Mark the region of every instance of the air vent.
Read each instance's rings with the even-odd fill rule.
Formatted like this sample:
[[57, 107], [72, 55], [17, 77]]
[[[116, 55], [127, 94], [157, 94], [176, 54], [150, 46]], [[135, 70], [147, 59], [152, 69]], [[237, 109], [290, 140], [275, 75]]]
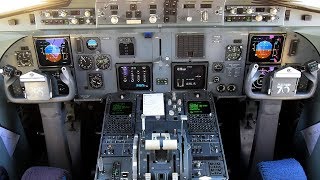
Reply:
[[203, 58], [204, 56], [204, 35], [198, 34], [196, 35], [177, 35], [177, 58]]

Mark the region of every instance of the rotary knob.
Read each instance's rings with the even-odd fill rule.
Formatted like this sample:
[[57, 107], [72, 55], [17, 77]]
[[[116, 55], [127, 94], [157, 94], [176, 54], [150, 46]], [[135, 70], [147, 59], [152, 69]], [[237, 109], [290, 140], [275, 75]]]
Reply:
[[175, 104], [171, 107], [175, 110], [177, 109], [177, 105]]
[[76, 18], [72, 18], [71, 21], [72, 24], [78, 24], [78, 19]]
[[91, 16], [91, 12], [87, 10], [87, 11], [84, 12], [84, 16], [86, 17], [90, 17]]
[[209, 15], [208, 11], [203, 11], [201, 14], [201, 19], [203, 22], [207, 22], [209, 17]]
[[187, 22], [190, 22], [194, 19], [190, 16], [189, 16], [186, 18]]
[[231, 10], [230, 8], [230, 13], [233, 14], [237, 14], [237, 9], [236, 8], [232, 8]]
[[68, 14], [64, 11], [63, 10], [60, 14], [61, 17], [66, 17], [67, 15]]
[[175, 92], [172, 92], [172, 101], [176, 101], [176, 97], [177, 99], [176, 94]]
[[91, 22], [91, 19], [86, 19], [86, 24], [91, 24], [92, 20]]
[[261, 22], [263, 20], [263, 16], [261, 15], [257, 15], [255, 18], [256, 21]]
[[278, 11], [276, 8], [272, 8], [269, 10], [270, 14], [276, 15]]
[[113, 24], [117, 24], [119, 20], [117, 16], [112, 16], [111, 19], [111, 23]]
[[247, 15], [248, 14], [252, 14], [253, 13], [253, 9], [249, 8], [246, 10]]
[[44, 15], [47, 19], [48, 18], [51, 16], [51, 13], [49, 12], [45, 12]]
[[201, 166], [201, 162], [197, 162], [195, 166], [196, 168], [200, 168]]
[[276, 17], [272, 15], [271, 17], [270, 15], [270, 20], [273, 21], [277, 18]]
[[153, 24], [157, 22], [157, 18], [156, 15], [151, 15], [149, 19], [149, 21], [152, 25]]
[[175, 112], [173, 110], [169, 110], [169, 114], [170, 116], [174, 116]]
[[178, 99], [177, 103], [180, 107], [182, 104], [182, 100], [180, 99]]

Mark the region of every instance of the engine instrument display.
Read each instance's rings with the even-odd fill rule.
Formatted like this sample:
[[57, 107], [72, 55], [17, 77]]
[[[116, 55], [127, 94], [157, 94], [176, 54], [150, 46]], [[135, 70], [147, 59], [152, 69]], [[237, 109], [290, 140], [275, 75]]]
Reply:
[[209, 63], [206, 62], [202, 63], [191, 63], [193, 64], [187, 63], [173, 63], [172, 65], [173, 71], [172, 69], [173, 75], [173, 88], [177, 90], [198, 89], [206, 89], [207, 79], [207, 70], [208, 64]]
[[104, 86], [103, 79], [103, 75], [100, 73], [90, 73], [88, 74], [89, 82], [89, 86], [93, 89], [99, 89], [103, 87]]
[[132, 102], [112, 102], [110, 106], [110, 115], [128, 115], [132, 113], [132, 109], [133, 105]]
[[282, 55], [283, 47], [285, 39], [285, 35], [283, 34], [274, 34], [270, 35], [252, 35], [250, 40], [249, 55], [249, 62], [272, 63], [280, 63]]
[[211, 112], [210, 103], [207, 101], [189, 101], [188, 104], [188, 113], [191, 114], [210, 114]]
[[111, 66], [111, 56], [109, 55], [99, 55], [96, 59], [96, 64], [97, 68], [101, 69], [102, 70], [109, 69]]
[[152, 63], [146, 63], [142, 64], [138, 63], [140, 64], [116, 64], [117, 70], [118, 84], [118, 88], [121, 90], [151, 90], [152, 86], [151, 84], [152, 78], [151, 71], [152, 67]]
[[242, 50], [242, 46], [234, 45], [229, 45], [228, 47], [227, 45], [226, 52], [226, 60], [229, 61], [236, 61], [241, 60]]
[[48, 67], [53, 66], [57, 66], [70, 65], [71, 63], [70, 45], [69, 41], [70, 42], [68, 37], [60, 37], [58, 38], [35, 38], [34, 40], [37, 53], [37, 55], [40, 66]]

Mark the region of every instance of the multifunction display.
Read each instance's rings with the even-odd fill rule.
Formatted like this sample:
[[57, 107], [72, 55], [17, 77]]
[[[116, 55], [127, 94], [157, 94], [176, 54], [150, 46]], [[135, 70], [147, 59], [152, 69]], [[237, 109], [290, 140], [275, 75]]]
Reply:
[[118, 83], [118, 88], [121, 90], [151, 90], [152, 88], [152, 82], [151, 84], [152, 78], [152, 64], [150, 63], [145, 63], [143, 64], [116, 64], [117, 69]]
[[133, 105], [132, 102], [112, 102], [110, 106], [110, 115], [128, 115], [132, 113], [132, 109]]
[[60, 37], [58, 38], [35, 38], [34, 40], [37, 53], [37, 55], [40, 66], [57, 66], [70, 65], [71, 63], [71, 58], [70, 49], [69, 38], [65, 37]]
[[211, 112], [210, 103], [207, 101], [189, 101], [188, 104], [188, 113], [191, 114], [210, 114]]
[[249, 62], [274, 63], [280, 63], [282, 55], [283, 47], [285, 39], [285, 35], [281, 34], [274, 34], [270, 35], [251, 35], [251, 37], [249, 46]]
[[278, 69], [278, 67], [276, 66], [260, 66], [258, 70], [260, 72], [259, 79], [255, 81], [252, 85], [252, 91], [257, 92], [261, 91], [263, 87], [263, 81], [265, 76], [274, 71]]
[[204, 62], [206, 63], [173, 63], [172, 65], [173, 71], [173, 88], [177, 90], [198, 89], [206, 89], [207, 79], [207, 71], [208, 63]]

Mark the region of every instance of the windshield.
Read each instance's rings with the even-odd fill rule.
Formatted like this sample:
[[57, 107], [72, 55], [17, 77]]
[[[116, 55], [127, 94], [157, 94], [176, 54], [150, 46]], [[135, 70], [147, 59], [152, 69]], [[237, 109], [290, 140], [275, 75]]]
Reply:
[[298, 2], [294, 2], [294, 4], [295, 4], [307, 7], [316, 9], [320, 10], [320, 1], [318, 0], [302, 0]]

